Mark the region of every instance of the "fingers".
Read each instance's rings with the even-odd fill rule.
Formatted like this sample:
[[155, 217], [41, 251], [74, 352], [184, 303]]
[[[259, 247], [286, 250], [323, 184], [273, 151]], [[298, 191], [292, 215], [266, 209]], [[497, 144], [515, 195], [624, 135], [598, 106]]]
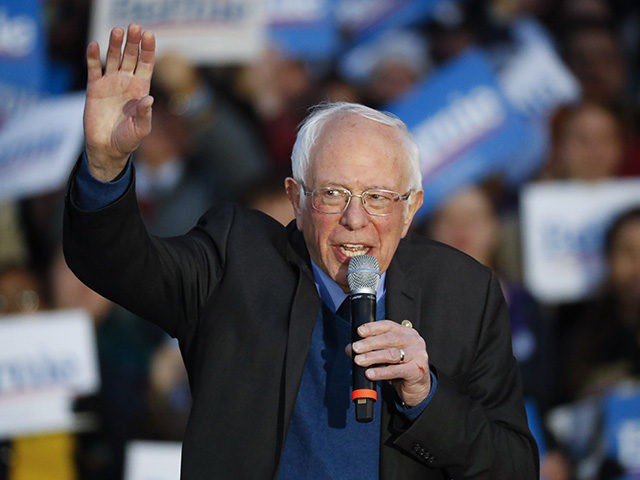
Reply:
[[[151, 80], [155, 58], [155, 50], [156, 46], [155, 37], [152, 32], [142, 32], [141, 26], [137, 24], [130, 24], [127, 30], [125, 43], [125, 31], [121, 28], [117, 27], [112, 30], [110, 36], [105, 68], [105, 75], [112, 74], [119, 72], [130, 74], [135, 74], [145, 80]], [[94, 51], [90, 43], [87, 53], [87, 60], [89, 68], [94, 65]], [[97, 69], [89, 73], [92, 79], [97, 79]], [[99, 48], [95, 58], [99, 59]], [[124, 50], [122, 48], [124, 42]]]
[[142, 98], [136, 105], [136, 128], [138, 135], [142, 138], [147, 135], [151, 130], [152, 111], [153, 97], [148, 95]]
[[367, 376], [371, 379], [386, 379], [390, 380], [402, 378], [415, 380], [423, 377], [428, 367], [428, 357], [425, 341], [415, 329], [406, 327], [387, 320], [383, 320], [364, 325], [358, 330], [363, 339], [351, 344], [351, 351], [355, 354], [354, 359], [355, 363], [363, 367], [375, 367], [367, 370]]
[[136, 69], [135, 74], [146, 80], [150, 80], [151, 78], [155, 61], [155, 37], [152, 32], [144, 32], [142, 35], [139, 60]]
[[353, 347], [356, 353], [384, 349], [390, 347], [400, 347], [416, 342], [421, 346], [424, 346], [424, 341], [415, 329], [402, 326], [395, 322], [388, 320], [382, 320], [361, 325], [358, 329], [358, 333], [363, 339], [354, 343]]
[[120, 66], [120, 70], [125, 73], [129, 73], [133, 74], [138, 60], [140, 43], [142, 35], [142, 30], [139, 24], [131, 24], [128, 28], [126, 41], [122, 57], [122, 61]]
[[124, 37], [124, 30], [118, 27], [113, 29], [110, 34], [109, 43], [106, 60], [105, 71], [105, 75], [112, 74], [117, 72], [120, 62], [122, 44]]
[[102, 75], [102, 66], [100, 58], [100, 51], [98, 43], [94, 41], [89, 43], [86, 53], [87, 69], [87, 79], [89, 83], [98, 80]]

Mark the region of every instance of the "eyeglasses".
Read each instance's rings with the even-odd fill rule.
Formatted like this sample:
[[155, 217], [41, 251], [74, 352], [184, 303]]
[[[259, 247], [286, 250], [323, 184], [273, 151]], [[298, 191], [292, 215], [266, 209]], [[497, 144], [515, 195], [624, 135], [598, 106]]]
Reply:
[[350, 203], [352, 197], [357, 197], [361, 199], [363, 207], [368, 214], [375, 216], [386, 216], [391, 214], [397, 202], [407, 200], [413, 191], [411, 190], [404, 194], [398, 192], [382, 189], [369, 189], [364, 191], [360, 194], [355, 194], [345, 188], [337, 187], [324, 187], [316, 189], [312, 191], [307, 191], [305, 185], [301, 184], [305, 196], [311, 197], [312, 207], [319, 212], [327, 214], [339, 214], [345, 211]]

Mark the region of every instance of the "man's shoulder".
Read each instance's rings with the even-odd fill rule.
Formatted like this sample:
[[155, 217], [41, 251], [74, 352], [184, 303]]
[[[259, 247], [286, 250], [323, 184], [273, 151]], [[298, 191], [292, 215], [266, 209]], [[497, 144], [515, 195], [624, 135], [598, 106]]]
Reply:
[[[468, 278], [475, 281], [487, 277], [491, 273], [490, 269], [480, 263], [470, 256], [455, 248], [422, 235], [410, 232], [400, 243], [396, 254], [396, 258], [401, 267], [406, 271], [410, 271], [418, 275], [422, 274], [455, 275], [461, 280]], [[465, 274], [461, 278], [460, 274]]]

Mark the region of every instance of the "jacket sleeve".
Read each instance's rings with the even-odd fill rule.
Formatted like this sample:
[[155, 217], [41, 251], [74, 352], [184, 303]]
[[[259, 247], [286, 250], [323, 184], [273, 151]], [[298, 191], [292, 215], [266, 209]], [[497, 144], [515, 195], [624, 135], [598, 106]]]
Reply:
[[[135, 313], [156, 323], [171, 335], [182, 339], [188, 329], [192, 330], [193, 325], [188, 325], [198, 318], [199, 310], [211, 293], [222, 274], [224, 266], [224, 249], [228, 228], [217, 228], [218, 235], [215, 239], [197, 227], [184, 236], [162, 239], [148, 235], [139, 213], [133, 182], [120, 198], [106, 207], [92, 211], [82, 211], [74, 201], [74, 173], [72, 175], [65, 201], [63, 236], [63, 248], [67, 264], [80, 280], [95, 291]], [[227, 217], [232, 218], [231, 208], [226, 208]]]
[[[451, 378], [437, 372], [438, 382], [437, 391], [421, 415], [412, 422], [400, 426], [401, 418], [394, 419], [401, 433], [395, 438], [395, 444], [418, 461], [427, 466], [444, 470], [450, 478], [459, 479], [539, 479], [539, 463], [537, 446], [528, 428], [518, 367], [512, 353], [509, 316], [498, 280], [492, 273], [487, 287], [484, 307], [471, 369], [465, 374]], [[438, 372], [437, 366], [432, 367]]]

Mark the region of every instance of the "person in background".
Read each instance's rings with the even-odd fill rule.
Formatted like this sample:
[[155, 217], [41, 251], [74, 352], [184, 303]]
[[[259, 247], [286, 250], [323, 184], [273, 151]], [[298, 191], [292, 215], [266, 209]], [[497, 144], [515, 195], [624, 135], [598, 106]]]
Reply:
[[584, 301], [560, 306], [558, 313], [558, 322], [561, 326], [559, 344], [563, 346], [562, 366], [564, 382], [563, 401], [575, 401], [590, 395], [599, 394], [627, 378], [638, 378], [640, 374], [640, 207], [635, 207], [620, 213], [611, 223], [605, 235], [604, 254], [607, 276], [600, 288]]
[[162, 104], [168, 114], [181, 124], [185, 150], [180, 153], [189, 158], [193, 171], [199, 174], [218, 199], [236, 199], [238, 195], [247, 185], [263, 175], [268, 169], [267, 151], [258, 126], [247, 118], [241, 110], [207, 77], [203, 68], [199, 68], [181, 54], [167, 53], [158, 58], [154, 88], [154, 97], [157, 101], [156, 106]]
[[135, 165], [137, 172], [137, 194], [145, 224], [154, 234], [170, 236], [191, 228], [200, 216], [215, 200], [220, 198], [212, 182], [199, 172], [194, 160], [189, 153], [189, 126], [183, 117], [171, 113], [166, 104], [159, 100], [154, 107], [154, 130], [141, 145], [135, 159]]
[[593, 182], [618, 178], [623, 161], [626, 145], [626, 136], [623, 124], [614, 112], [600, 104], [589, 101], [567, 106], [557, 112], [553, 121], [550, 157], [540, 175], [541, 180], [573, 180]]
[[638, 418], [637, 399], [635, 407], [623, 407], [625, 401], [639, 395], [640, 369], [640, 206], [634, 206], [617, 214], [606, 229], [603, 252], [606, 266], [606, 276], [599, 288], [587, 299], [557, 306], [558, 370], [562, 378], [559, 405], [549, 412], [548, 424], [569, 452], [577, 471], [582, 472], [581, 478], [594, 478], [608, 480], [623, 478], [627, 464], [637, 464], [637, 460], [622, 454], [621, 450], [634, 451], [635, 440], [628, 437], [623, 440], [621, 426], [637, 424]]

